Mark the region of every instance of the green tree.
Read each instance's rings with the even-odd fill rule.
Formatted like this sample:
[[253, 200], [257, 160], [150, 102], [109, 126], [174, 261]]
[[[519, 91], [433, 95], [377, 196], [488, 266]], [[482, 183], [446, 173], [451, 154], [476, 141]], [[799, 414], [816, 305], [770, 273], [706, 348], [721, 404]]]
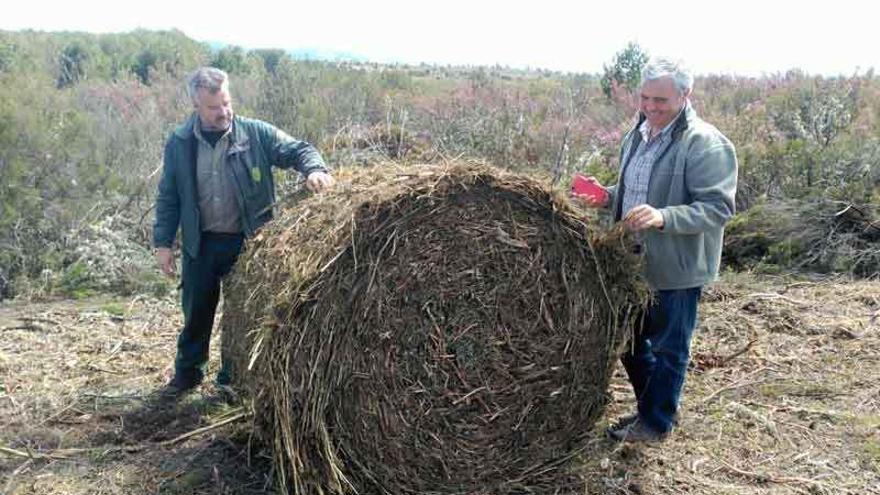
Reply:
[[798, 75], [795, 79], [795, 86], [783, 94], [767, 99], [770, 112], [776, 128], [783, 132], [791, 146], [796, 146], [800, 153], [793, 153], [791, 157], [797, 165], [794, 169], [806, 192], [815, 187], [824, 188], [838, 169], [832, 156], [836, 154], [833, 146], [838, 139], [847, 133], [858, 115], [859, 87], [859, 78], [835, 79], [807, 78]]
[[11, 70], [14, 64], [16, 48], [12, 41], [6, 39], [5, 33], [0, 33], [0, 74]]
[[157, 57], [155, 53], [148, 49], [144, 49], [137, 57], [133, 70], [143, 84], [149, 84], [150, 82], [151, 73], [154, 73], [156, 69]]
[[230, 74], [243, 75], [249, 75], [251, 67], [248, 62], [247, 55], [243, 48], [238, 46], [226, 46], [217, 51], [212, 58], [210, 65], [225, 71]]
[[603, 92], [607, 98], [611, 99], [614, 94], [615, 88], [623, 88], [630, 93], [634, 92], [640, 83], [641, 75], [641, 70], [645, 66], [649, 59], [647, 52], [634, 42], [630, 42], [624, 49], [616, 54], [613, 59], [611, 65], [603, 65], [603, 74], [600, 81], [601, 87]]
[[67, 46], [62, 52], [59, 59], [59, 74], [57, 82], [57, 86], [59, 89], [71, 86], [75, 84], [86, 76], [86, 62], [89, 56], [85, 48], [80, 43], [76, 42]]
[[266, 72], [272, 75], [276, 74], [279, 65], [285, 58], [289, 59], [289, 57], [284, 50], [278, 49], [258, 49], [251, 52], [258, 56], [263, 62]]

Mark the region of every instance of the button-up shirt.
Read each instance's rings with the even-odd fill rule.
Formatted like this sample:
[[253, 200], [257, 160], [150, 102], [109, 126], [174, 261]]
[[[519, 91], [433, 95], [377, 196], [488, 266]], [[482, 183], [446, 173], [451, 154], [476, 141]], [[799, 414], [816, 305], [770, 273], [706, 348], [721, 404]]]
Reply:
[[665, 148], [671, 139], [672, 129], [678, 117], [684, 109], [684, 105], [682, 109], [656, 136], [651, 137], [651, 128], [647, 118], [641, 125], [639, 129], [642, 139], [624, 173], [624, 193], [622, 209], [623, 218], [635, 206], [647, 203], [647, 192], [652, 169], [660, 151]]
[[194, 133], [198, 142], [196, 163], [197, 169], [197, 185], [201, 230], [206, 232], [229, 233], [242, 233], [242, 228], [238, 203], [232, 177], [227, 164], [227, 157], [231, 135], [231, 127], [212, 147], [202, 135], [200, 125], [194, 125]]

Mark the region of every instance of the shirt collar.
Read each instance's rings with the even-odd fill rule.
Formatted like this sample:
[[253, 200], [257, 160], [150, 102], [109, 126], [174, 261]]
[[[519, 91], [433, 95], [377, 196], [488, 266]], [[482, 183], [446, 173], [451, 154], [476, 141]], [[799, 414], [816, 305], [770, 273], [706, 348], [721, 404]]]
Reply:
[[[655, 139], [662, 137], [664, 137], [670, 133], [676, 122], [689, 105], [689, 100], [685, 100], [685, 103], [676, 115], [660, 132]], [[639, 127], [639, 131], [642, 137], [643, 141], [647, 142], [650, 138], [650, 126], [649, 122], [646, 118]]]
[[[201, 122], [198, 114], [195, 114], [195, 121], [193, 127], [193, 131], [196, 137], [204, 142], [205, 140], [202, 133]], [[230, 135], [234, 125], [234, 120], [227, 129], [222, 133], [220, 138], [221, 140], [228, 135]]]

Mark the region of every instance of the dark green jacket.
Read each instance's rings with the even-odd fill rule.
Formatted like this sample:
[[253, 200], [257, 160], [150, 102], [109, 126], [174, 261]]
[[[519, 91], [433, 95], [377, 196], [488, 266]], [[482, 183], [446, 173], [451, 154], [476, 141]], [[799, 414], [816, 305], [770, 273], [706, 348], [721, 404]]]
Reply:
[[[309, 143], [296, 140], [266, 122], [235, 116], [227, 156], [228, 171], [235, 187], [238, 205], [245, 236], [250, 237], [271, 218], [275, 192], [271, 166], [294, 168], [306, 177], [314, 171], [327, 171], [327, 167], [317, 150]], [[179, 226], [182, 231], [182, 248], [192, 257], [198, 256], [201, 234], [196, 175], [196, 160], [197, 140], [192, 129], [199, 119], [195, 113], [171, 133], [165, 145], [163, 173], [158, 190], [154, 230], [154, 247], [172, 247]]]

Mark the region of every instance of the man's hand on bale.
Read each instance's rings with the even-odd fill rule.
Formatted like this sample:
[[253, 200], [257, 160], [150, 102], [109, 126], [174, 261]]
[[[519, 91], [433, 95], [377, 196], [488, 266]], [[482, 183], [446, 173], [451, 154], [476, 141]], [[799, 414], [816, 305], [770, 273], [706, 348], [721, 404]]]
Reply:
[[335, 181], [332, 176], [324, 172], [317, 171], [308, 175], [306, 179], [306, 188], [310, 191], [316, 193], [332, 188], [335, 183]]
[[642, 204], [631, 209], [623, 219], [627, 227], [634, 231], [640, 231], [650, 228], [663, 229], [664, 225], [664, 220], [660, 211], [652, 206], [646, 204]]

